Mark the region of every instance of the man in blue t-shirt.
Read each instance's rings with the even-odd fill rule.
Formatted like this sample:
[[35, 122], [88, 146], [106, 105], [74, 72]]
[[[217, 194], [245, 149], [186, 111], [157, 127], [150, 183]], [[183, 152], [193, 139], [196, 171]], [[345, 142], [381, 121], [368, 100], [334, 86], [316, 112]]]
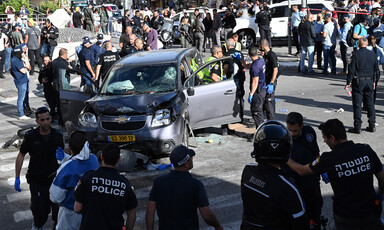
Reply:
[[248, 101], [251, 105], [251, 111], [253, 119], [255, 120], [256, 128], [260, 126], [264, 121], [263, 105], [265, 98], [266, 92], [265, 69], [265, 62], [263, 58], [259, 58], [257, 53], [258, 51], [257, 47], [254, 46], [249, 49], [249, 56], [252, 60], [252, 64], [250, 64], [250, 92], [249, 96]]
[[15, 85], [18, 91], [17, 107], [19, 118], [19, 120], [26, 120], [30, 119], [29, 117], [25, 116], [24, 112], [24, 108], [29, 108], [29, 79], [27, 73], [29, 69], [30, 71], [30, 65], [26, 65], [22, 60], [22, 54], [23, 52], [21, 47], [16, 47], [14, 50], [14, 55], [11, 61], [11, 75], [13, 76]]
[[353, 37], [356, 41], [354, 46], [354, 50], [356, 50], [358, 47], [358, 40], [361, 38], [367, 37], [367, 31], [365, 27], [365, 25], [366, 27], [368, 22], [365, 18], [361, 18], [361, 19], [360, 23], [355, 26], [354, 29]]
[[199, 229], [199, 225], [197, 213], [197, 208], [205, 222], [217, 230], [223, 229], [219, 222], [209, 208], [209, 203], [203, 183], [192, 176], [189, 172], [193, 167], [193, 156], [195, 156], [195, 152], [182, 145], [175, 148], [171, 153], [170, 160], [175, 168], [168, 174], [160, 176], [155, 179], [151, 190], [147, 207], [146, 220], [147, 229], [154, 230], [154, 221], [156, 209], [159, 219], [159, 229], [175, 230], [184, 229]]

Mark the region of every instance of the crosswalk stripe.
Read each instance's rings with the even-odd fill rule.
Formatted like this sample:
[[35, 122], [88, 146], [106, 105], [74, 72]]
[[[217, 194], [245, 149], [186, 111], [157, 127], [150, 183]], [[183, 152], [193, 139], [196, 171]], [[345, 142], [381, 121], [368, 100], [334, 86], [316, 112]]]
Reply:
[[31, 195], [30, 196], [30, 192], [29, 190], [27, 191], [20, 191], [22, 192], [8, 194], [7, 197], [8, 202], [13, 202], [23, 200], [30, 199]]
[[13, 214], [14, 217], [14, 221], [17, 223], [22, 221], [26, 221], [34, 219], [33, 218], [33, 216], [31, 210], [27, 210], [23, 211], [18, 211]]
[[[10, 163], [12, 164], [5, 164], [0, 166], [0, 171], [5, 172], [13, 170], [15, 170], [15, 163]], [[22, 168], [27, 168], [29, 164], [29, 160], [25, 160], [22, 166]]]
[[18, 155], [19, 151], [15, 151], [17, 152], [10, 152], [2, 154], [0, 154], [0, 160], [2, 160], [14, 158]]

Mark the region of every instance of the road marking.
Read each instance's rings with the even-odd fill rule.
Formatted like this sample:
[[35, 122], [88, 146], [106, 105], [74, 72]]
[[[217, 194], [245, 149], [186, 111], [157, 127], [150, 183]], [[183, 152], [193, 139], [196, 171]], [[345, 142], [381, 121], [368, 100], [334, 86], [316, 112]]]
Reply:
[[31, 195], [30, 196], [30, 192], [28, 189], [27, 191], [23, 191], [16, 193], [8, 194], [7, 196], [8, 202], [13, 202], [23, 200], [30, 199]]
[[31, 210], [27, 210], [23, 211], [18, 211], [13, 214], [14, 217], [14, 221], [17, 223], [22, 221], [26, 221], [34, 219], [33, 218], [33, 216]]
[[0, 155], [0, 160], [10, 159], [11, 158], [15, 158], [18, 154], [20, 152], [16, 151], [18, 152], [11, 152], [5, 153]]
[[[15, 163], [10, 163], [12, 164], [5, 164], [1, 166], [0, 167], [0, 171], [5, 172], [15, 170]], [[22, 168], [27, 168], [29, 164], [29, 160], [25, 160], [23, 164]]]

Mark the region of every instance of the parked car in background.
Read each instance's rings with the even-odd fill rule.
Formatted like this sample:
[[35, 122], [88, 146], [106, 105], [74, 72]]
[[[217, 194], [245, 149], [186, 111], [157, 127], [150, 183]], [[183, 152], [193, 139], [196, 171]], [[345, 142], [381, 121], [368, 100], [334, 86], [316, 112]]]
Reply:
[[[287, 40], [288, 34], [288, 18], [289, 16], [288, 1], [283, 1], [283, 2], [272, 4], [269, 7], [272, 19], [270, 24], [272, 40]], [[259, 40], [260, 36], [258, 32], [258, 26], [255, 22], [255, 16], [251, 17], [244, 17], [236, 18], [236, 26], [233, 31], [239, 33], [239, 39], [243, 47], [248, 47], [253, 44], [254, 44]], [[324, 1], [308, 0], [307, 2], [308, 8], [310, 8], [312, 14], [316, 14], [322, 10], [334, 10], [332, 1]], [[301, 1], [293, 0], [290, 5], [298, 5], [299, 10], [301, 10]]]
[[[118, 143], [123, 148], [150, 156], [160, 156], [170, 153], [175, 146], [182, 144], [187, 146], [189, 142], [190, 130], [231, 123], [240, 121], [239, 114], [239, 107], [236, 103], [236, 85], [233, 78], [215, 83], [200, 85], [196, 76], [202, 73], [203, 69], [217, 60], [204, 64], [200, 55], [195, 47], [185, 49], [169, 49], [135, 53], [127, 56], [114, 64], [105, 79], [100, 88], [88, 89], [79, 87], [81, 82], [78, 75], [71, 74], [69, 81], [65, 76], [65, 69], [60, 72], [60, 99], [62, 115], [68, 132], [80, 130], [86, 133], [95, 153], [106, 144], [111, 142]], [[222, 58], [227, 59], [232, 57]]]

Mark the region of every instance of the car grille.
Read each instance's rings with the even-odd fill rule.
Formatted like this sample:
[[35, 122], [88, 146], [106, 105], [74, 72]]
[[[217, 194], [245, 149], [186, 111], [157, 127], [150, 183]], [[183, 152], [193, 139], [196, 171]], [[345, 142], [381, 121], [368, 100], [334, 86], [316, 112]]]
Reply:
[[146, 115], [140, 115], [136, 116], [127, 116], [125, 117], [129, 117], [129, 121], [124, 122], [120, 122], [120, 123], [115, 119], [120, 117], [118, 116], [102, 116], [101, 119], [101, 124], [103, 129], [106, 130], [115, 131], [136, 130], [142, 129], [145, 126], [146, 122]]
[[144, 121], [139, 121], [138, 122], [116, 123], [118, 122], [102, 122], [102, 125], [105, 130], [136, 130], [140, 129], [144, 127], [146, 122]]

